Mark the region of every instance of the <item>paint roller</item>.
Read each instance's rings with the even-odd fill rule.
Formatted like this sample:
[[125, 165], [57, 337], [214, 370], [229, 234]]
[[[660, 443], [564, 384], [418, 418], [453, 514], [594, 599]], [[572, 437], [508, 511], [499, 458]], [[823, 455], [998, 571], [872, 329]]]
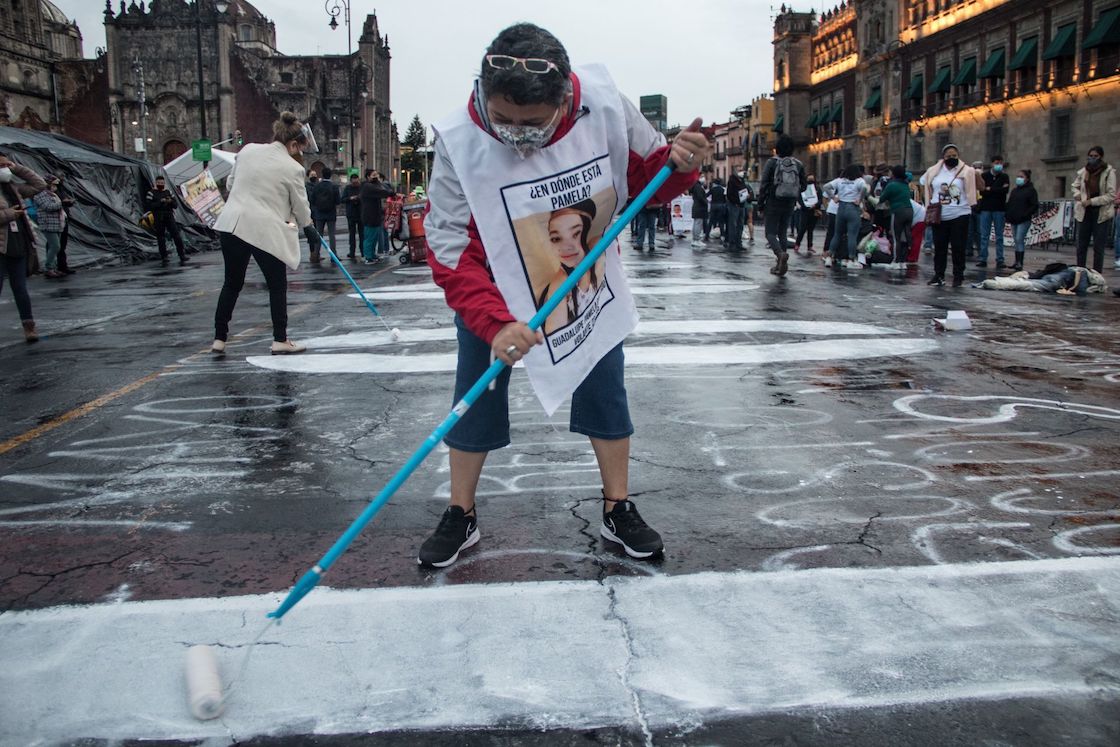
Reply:
[[389, 333], [392, 340], [399, 341], [401, 334], [398, 328], [390, 329], [374, 304], [370, 301], [322, 236], [313, 226], [309, 225], [305, 229], [309, 240], [314, 235], [336, 265], [343, 273], [367, 307], [378, 319]]
[[[433, 450], [499, 374], [506, 365], [501, 359], [496, 359], [474, 384], [440, 424], [427, 438], [320, 560], [299, 579], [276, 610], [267, 614], [270, 619], [279, 620], [317, 585], [322, 576], [346, 550], [352, 542]], [[674, 170], [676, 164], [670, 159], [607, 230], [596, 244], [526, 325], [533, 331], [539, 329], [549, 315], [566, 297], [635, 216], [649, 201]], [[697, 118], [686, 130], [694, 132], [699, 131], [701, 121]]]
[[224, 709], [224, 699], [217, 657], [212, 647], [207, 645], [195, 645], [188, 648], [185, 667], [188, 703], [191, 712], [198, 720], [211, 720], [221, 715]]

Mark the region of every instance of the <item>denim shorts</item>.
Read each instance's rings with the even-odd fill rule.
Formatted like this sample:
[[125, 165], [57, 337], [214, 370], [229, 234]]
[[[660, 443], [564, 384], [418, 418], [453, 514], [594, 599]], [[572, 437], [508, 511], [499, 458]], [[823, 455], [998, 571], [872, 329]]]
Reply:
[[[572, 395], [570, 411], [570, 430], [593, 438], [615, 440], [629, 437], [634, 431], [629, 414], [627, 395], [624, 384], [624, 354], [622, 342], [600, 360]], [[508, 387], [511, 369], [506, 366], [495, 380], [494, 389], [485, 391], [448, 433], [443, 442], [449, 447], [468, 452], [485, 452], [504, 447], [511, 443], [508, 403]], [[491, 364], [491, 347], [467, 329], [457, 314], [455, 320], [459, 348], [453, 405], [459, 401]]]

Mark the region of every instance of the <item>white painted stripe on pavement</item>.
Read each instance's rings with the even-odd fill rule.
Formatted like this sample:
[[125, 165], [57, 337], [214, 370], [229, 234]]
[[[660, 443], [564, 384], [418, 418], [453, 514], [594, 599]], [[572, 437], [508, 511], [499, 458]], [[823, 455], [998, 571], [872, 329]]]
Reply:
[[[630, 346], [626, 348], [626, 363], [628, 367], [643, 366], [691, 366], [756, 365], [765, 363], [799, 361], [846, 360], [911, 355], [932, 351], [938, 347], [936, 340], [919, 338], [857, 339], [849, 338], [790, 343], [750, 345], [708, 345]], [[336, 354], [305, 354], [294, 356], [249, 356], [246, 361], [263, 369], [304, 373], [342, 373], [397, 374], [443, 372], [454, 371], [456, 367], [456, 353], [393, 355], [365, 353], [340, 353]]]
[[859, 570], [835, 569], [608, 579], [604, 586], [588, 581], [313, 592], [256, 646], [244, 680], [236, 684], [222, 722], [197, 722], [187, 710], [182, 662], [190, 644], [217, 644], [225, 684], [241, 666], [244, 647], [282, 595], [117, 603], [10, 613], [0, 616], [0, 717], [8, 743], [53, 742], [88, 737], [110, 739], [247, 739], [257, 735], [349, 733], [523, 725], [543, 729], [648, 724], [653, 728], [787, 709], [884, 706], [954, 700], [1099, 694], [1099, 683], [1120, 677], [1120, 639], [1115, 630], [1120, 594], [1120, 557], [1051, 560]]

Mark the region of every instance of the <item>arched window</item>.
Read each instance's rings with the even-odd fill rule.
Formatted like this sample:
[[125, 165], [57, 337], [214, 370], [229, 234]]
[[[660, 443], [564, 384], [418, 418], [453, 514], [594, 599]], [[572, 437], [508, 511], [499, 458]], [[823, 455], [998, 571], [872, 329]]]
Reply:
[[163, 147], [163, 163], [166, 164], [170, 162], [187, 151], [187, 146], [182, 141], [176, 140], [168, 140]]
[[238, 40], [244, 42], [253, 41], [253, 29], [251, 25], [247, 24], [241, 24], [238, 28]]

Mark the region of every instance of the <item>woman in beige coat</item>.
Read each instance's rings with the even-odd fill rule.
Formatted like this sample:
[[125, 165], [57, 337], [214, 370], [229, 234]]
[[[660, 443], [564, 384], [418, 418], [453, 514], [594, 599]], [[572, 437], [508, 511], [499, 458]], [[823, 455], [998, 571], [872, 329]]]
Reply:
[[1104, 160], [1103, 147], [1094, 146], [1087, 152], [1087, 165], [1078, 171], [1072, 187], [1075, 202], [1074, 215], [1077, 225], [1076, 266], [1086, 267], [1088, 248], [1091, 239], [1093, 244], [1093, 269], [1099, 273], [1103, 268], [1105, 244], [1108, 242], [1115, 210], [1114, 204], [1117, 196], [1116, 170]]
[[227, 179], [229, 198], [214, 227], [218, 231], [225, 264], [225, 278], [215, 314], [215, 337], [211, 351], [221, 355], [225, 350], [233, 311], [243, 285], [250, 258], [255, 260], [263, 273], [268, 287], [274, 338], [271, 348], [272, 355], [304, 352], [305, 348], [287, 339], [286, 269], [297, 269], [300, 258], [297, 227], [309, 228], [311, 217], [304, 185], [304, 169], [296, 159], [313, 144], [302, 124], [292, 112], [284, 112], [273, 125], [274, 139], [270, 144], [248, 144], [239, 152], [234, 169]]
[[8, 159], [5, 155], [0, 154], [0, 292], [6, 277], [11, 288], [27, 342], [32, 343], [39, 339], [32, 313], [30, 297], [27, 288], [28, 262], [37, 257], [32, 228], [21, 198], [32, 197], [46, 188], [46, 182], [33, 171]]

